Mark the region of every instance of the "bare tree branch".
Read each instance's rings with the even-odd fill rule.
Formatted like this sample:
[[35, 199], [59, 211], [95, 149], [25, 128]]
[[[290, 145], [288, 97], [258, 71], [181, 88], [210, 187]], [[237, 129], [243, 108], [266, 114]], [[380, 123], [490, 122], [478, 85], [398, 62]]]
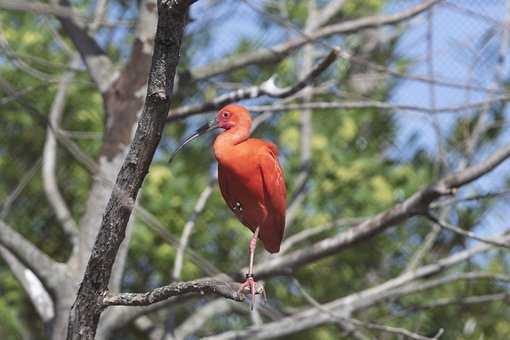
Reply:
[[[143, 316], [133, 321], [136, 328], [144, 334], [145, 339], [152, 340], [162, 340], [165, 335], [165, 329], [156, 324], [147, 316]], [[175, 340], [170, 335], [169, 340]], [[98, 329], [98, 334], [102, 330]], [[110, 337], [104, 337], [107, 339]]]
[[59, 274], [63, 274], [64, 268], [65, 265], [58, 263], [53, 260], [20, 234], [13, 229], [1, 219], [0, 221], [0, 244], [2, 245], [11, 252], [28, 268], [33, 271], [48, 289], [54, 290], [58, 289], [58, 285], [60, 278]]
[[449, 189], [456, 189], [462, 186], [479, 178], [494, 169], [509, 157], [510, 157], [510, 144], [507, 144], [494, 152], [491, 156], [484, 161], [474, 165], [472, 165], [460, 171], [451, 174], [447, 176], [444, 180], [439, 182], [439, 184], [444, 186]]
[[439, 226], [434, 223], [432, 225], [432, 229], [426, 236], [421, 245], [418, 249], [410, 258], [408, 262], [404, 271], [411, 271], [416, 269], [420, 265], [422, 261], [434, 244], [441, 230]]
[[[0, 245], [0, 255], [8, 266], [12, 273], [20, 283], [27, 294], [41, 319], [45, 323], [51, 322], [55, 315], [55, 310], [53, 300], [39, 278], [35, 275], [33, 271], [29, 269], [10, 251], [6, 248]], [[37, 171], [41, 162], [40, 158], [33, 167], [25, 174], [11, 194], [9, 194], [4, 203], [0, 215], [0, 220], [6, 218], [9, 212], [10, 207], [18, 197], [31, 180]]]
[[342, 218], [333, 222], [320, 225], [316, 227], [310, 228], [305, 229], [298, 233], [292, 235], [286, 238], [283, 242], [281, 246], [280, 253], [284, 253], [288, 251], [291, 247], [312, 237], [334, 228], [347, 227], [361, 223], [361, 222], [367, 218]]
[[108, 6], [108, 0], [98, 0], [96, 3], [94, 14], [94, 18], [91, 24], [90, 25], [90, 31], [95, 33], [100, 28], [101, 24], [104, 20], [105, 16], [105, 13]]
[[216, 295], [237, 301], [244, 301], [243, 297], [236, 292], [241, 284], [234, 282], [230, 283], [226, 283], [222, 281], [207, 279], [202, 279], [186, 282], [178, 282], [165, 286], [157, 288], [145, 293], [122, 293], [114, 295], [106, 294], [102, 302], [105, 306], [121, 305], [134, 306], [141, 306], [153, 304], [164, 300], [173, 296], [183, 295], [189, 293], [196, 293], [201, 295], [208, 294]]
[[285, 221], [286, 219], [286, 229], [287, 231], [287, 226], [291, 226], [293, 224], [298, 212], [300, 211], [301, 204], [305, 197], [307, 190], [307, 184], [309, 180], [311, 173], [311, 166], [310, 162], [300, 164], [302, 169], [297, 176], [295, 182], [295, 186], [294, 190], [290, 196], [288, 200], [288, 208], [287, 206]]
[[275, 83], [275, 74], [260, 85], [244, 88], [225, 94], [219, 96], [210, 101], [200, 104], [189, 105], [173, 110], [169, 113], [168, 120], [171, 121], [188, 117], [192, 115], [217, 109], [229, 103], [235, 102], [244, 99], [253, 99], [264, 95], [275, 98], [282, 98], [290, 96], [300, 91], [312, 82], [318, 76], [328, 68], [336, 59], [338, 54], [338, 50], [332, 50], [329, 54], [307, 73], [301, 80], [291, 87], [283, 88], [279, 88]]
[[[70, 211], [59, 190], [57, 181], [56, 172], [57, 140], [53, 129], [58, 130], [64, 112], [67, 93], [70, 84], [74, 76], [74, 72], [68, 72], [63, 75], [58, 87], [57, 92], [50, 110], [49, 119], [50, 125], [47, 129], [46, 139], [43, 152], [43, 165], [42, 170], [43, 180], [43, 184], [46, 195], [65, 233], [71, 242], [73, 251], [77, 251], [78, 241], [78, 227], [72, 216]], [[77, 60], [72, 62], [73, 66], [77, 64]]]
[[459, 306], [472, 304], [476, 304], [496, 301], [503, 302], [507, 302], [510, 298], [510, 293], [497, 293], [495, 294], [489, 294], [485, 295], [471, 296], [460, 298], [448, 298], [438, 299], [435, 301], [428, 304], [420, 305], [412, 308], [412, 310], [417, 309], [429, 309], [441, 307], [454, 304]]
[[[73, 43], [79, 52], [88, 70], [91, 77], [99, 90], [103, 93], [108, 89], [113, 81], [118, 76], [114, 70], [112, 62], [95, 40], [87, 31], [84, 27], [81, 26], [71, 18], [67, 17], [57, 17], [61, 23], [64, 30], [73, 42]], [[59, 0], [59, 4], [66, 8], [72, 9], [69, 0]]]
[[326, 4], [323, 8], [319, 10], [313, 23], [309, 27], [309, 31], [312, 31], [326, 24], [341, 10], [345, 3], [345, 0], [333, 0]]
[[[396, 112], [405, 112], [407, 111], [428, 114], [452, 114], [481, 108], [490, 103], [500, 103], [510, 101], [510, 95], [501, 95], [490, 99], [463, 105], [439, 107], [432, 109], [428, 107], [415, 106], [368, 100], [358, 101], [322, 102], [286, 103], [274, 103], [267, 105], [248, 106], [249, 111], [253, 113], [262, 112], [270, 113], [297, 110], [327, 110], [350, 109], [360, 109], [371, 108], [375, 109], [388, 110]], [[246, 88], [221, 95], [210, 101], [200, 104], [195, 104], [179, 107], [169, 113], [169, 121], [186, 118], [192, 115], [206, 113], [228, 103], [245, 99], [251, 99], [259, 96], [268, 95], [259, 91], [251, 92], [250, 88]], [[258, 86], [262, 87], [265, 83]]]
[[[206, 305], [202, 306], [194, 313], [185, 320], [175, 329], [174, 334], [174, 338], [177, 340], [182, 340], [198, 331], [210, 318], [221, 315], [227, 313], [232, 310], [233, 304], [231, 301], [223, 299], [218, 299], [207, 303]], [[172, 340], [170, 339], [165, 339], [166, 340]]]
[[53, 301], [41, 282], [34, 273], [20, 262], [9, 250], [4, 247], [0, 246], [0, 253], [5, 262], [7, 263], [13, 274], [20, 283], [25, 291], [26, 291], [32, 303], [41, 319], [44, 323], [50, 322], [53, 318], [55, 314], [54, 305]]

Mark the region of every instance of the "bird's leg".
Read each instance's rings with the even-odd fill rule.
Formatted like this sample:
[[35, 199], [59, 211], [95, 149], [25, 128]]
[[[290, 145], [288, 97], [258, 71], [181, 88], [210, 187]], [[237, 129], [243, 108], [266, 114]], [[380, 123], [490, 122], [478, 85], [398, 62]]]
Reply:
[[252, 277], [253, 275], [253, 271], [254, 255], [259, 232], [259, 227], [257, 227], [250, 241], [249, 246], [249, 256], [250, 254], [249, 270], [248, 275]]
[[255, 294], [259, 293], [263, 294], [264, 300], [266, 300], [266, 295], [263, 286], [256, 287], [258, 286], [254, 278], [253, 271], [254, 255], [259, 232], [259, 227], [257, 227], [249, 244], [249, 256], [250, 254], [249, 270], [246, 276], [246, 282], [242, 283], [239, 289], [238, 293], [241, 293], [244, 289], [248, 287], [252, 296], [251, 307], [252, 311], [255, 301]]

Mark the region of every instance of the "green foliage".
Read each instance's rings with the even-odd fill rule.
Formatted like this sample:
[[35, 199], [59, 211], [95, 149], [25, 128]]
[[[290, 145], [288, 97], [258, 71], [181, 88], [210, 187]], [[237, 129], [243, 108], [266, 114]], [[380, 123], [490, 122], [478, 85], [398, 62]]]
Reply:
[[[23, 327], [18, 317], [17, 312], [20, 306], [23, 302], [23, 293], [20, 289], [17, 283], [9, 272], [0, 268], [0, 284], [2, 296], [0, 300], [0, 336], [5, 339], [12, 340], [19, 338], [22, 333]], [[17, 306], [18, 308], [12, 308]]]
[[[312, 114], [312, 176], [307, 185], [308, 193], [287, 236], [340, 218], [372, 216], [394, 205], [435, 179], [433, 161], [427, 153], [418, 150], [405, 160], [391, 157], [389, 153], [398, 134], [396, 120], [391, 112], [372, 109], [314, 110]], [[419, 248], [430, 229], [430, 222], [416, 219], [369, 240], [302, 268], [296, 274], [296, 279], [320, 302], [327, 302], [392, 278], [403, 270], [410, 256]], [[211, 136], [189, 146], [168, 166], [165, 160], [178, 142], [206, 116], [173, 123], [168, 126], [138, 201], [162, 222], [168, 232], [178, 236], [191, 215], [198, 196], [209, 181], [213, 159], [210, 148]], [[502, 291], [504, 287], [482, 282], [470, 283], [458, 282], [421, 294], [417, 294], [370, 308], [364, 318], [410, 329], [419, 328], [422, 334], [432, 335], [441, 327], [446, 328], [445, 339], [505, 339], [510, 330], [506, 320], [509, 310], [503, 303], [461, 308], [453, 306], [416, 312], [411, 308], [442, 298]], [[49, 111], [55, 92], [54, 81], [48, 83], [37, 74], [55, 80], [64, 73], [71, 57], [66, 51], [54, 37], [55, 22], [28, 14], [0, 12], [0, 21], [3, 34], [15, 53], [1, 55], [0, 66], [2, 77], [15, 86], [29, 92], [21, 98], [30, 102], [45, 114]], [[41, 156], [46, 132], [45, 122], [28, 112], [13, 99], [0, 104], [0, 200], [4, 200]], [[216, 186], [203, 213], [198, 217], [189, 246], [222, 272], [232, 273], [247, 264], [247, 245], [251, 234], [231, 215]], [[39, 171], [13, 205], [6, 219], [38, 246], [57, 260], [65, 261], [70, 249], [44, 194]], [[130, 247], [123, 290], [142, 291], [170, 282], [176, 248], [136, 218]], [[258, 84], [276, 72], [278, 84], [284, 86], [296, 82], [303, 56], [299, 52], [274, 65], [249, 66], [207, 82], [193, 82], [183, 76], [172, 104], [177, 105], [210, 99], [226, 91], [217, 83]], [[74, 138], [79, 147], [89, 155], [98, 155], [105, 120], [101, 95], [93, 86], [86, 72], [78, 71], [70, 88], [62, 128], [69, 131], [97, 132], [97, 138]], [[37, 337], [43, 327], [36, 319], [33, 307], [5, 264], [0, 263], [0, 338], [18, 339], [27, 328], [33, 327]], [[273, 141], [279, 145], [290, 198], [295, 191], [298, 177], [302, 171], [300, 156], [300, 110], [276, 114], [255, 132], [255, 136]], [[59, 147], [58, 160], [59, 186], [76, 220], [82, 215], [92, 176], [66, 151]], [[322, 78], [335, 79], [341, 84], [345, 96], [385, 101], [391, 96], [395, 81], [384, 81], [362, 94], [348, 81], [355, 75], [367, 71], [344, 60], [338, 60]], [[290, 279], [279, 277], [265, 283], [272, 302], [282, 309], [297, 310], [310, 307]], [[205, 25], [186, 37], [179, 69], [183, 74], [190, 69], [195, 55], [213, 50], [210, 27]], [[386, 2], [381, 0], [348, 0], [334, 21], [360, 17], [380, 11]], [[272, 14], [290, 18], [299, 27], [304, 27], [308, 9], [305, 1], [286, 1], [286, 14], [273, 2], [267, 2], [267, 10]], [[247, 327], [251, 321], [245, 314], [213, 318], [199, 335]], [[404, 71], [410, 62], [396, 56], [393, 42], [362, 57]], [[441, 236], [428, 260], [466, 246], [463, 237]], [[338, 339], [339, 330], [335, 325], [327, 325], [289, 337], [293, 339]], [[485, 266], [474, 260], [469, 269], [505, 273], [509, 269], [502, 253], [484, 259]], [[469, 231], [488, 204], [456, 210], [459, 226]], [[119, 65], [127, 53], [131, 34], [124, 34], [108, 46], [108, 53]], [[457, 145], [475, 126], [476, 118], [458, 119], [448, 139]], [[233, 56], [260, 49], [260, 41], [247, 37], [239, 40], [229, 53]], [[205, 275], [204, 269], [186, 255], [182, 275], [183, 281]], [[356, 52], [361, 51], [366, 39], [362, 34], [345, 38], [345, 46]], [[333, 236], [348, 229], [344, 226], [331, 229], [294, 247], [298, 249], [328, 236]], [[175, 309], [175, 318], [181, 320], [205, 301], [199, 300], [195, 305]], [[496, 127], [483, 136], [484, 142], [492, 142], [503, 132]], [[12, 61], [19, 58], [38, 72], [14, 67]], [[329, 93], [317, 95], [316, 100], [337, 101], [339, 95]], [[269, 33], [268, 18], [260, 16], [260, 34]], [[135, 2], [111, 1], [124, 9], [135, 8]], [[126, 338], [140, 338], [136, 331], [130, 328], [122, 331]], [[494, 110], [489, 117], [495, 122], [502, 122], [501, 110]], [[385, 320], [389, 312], [406, 311], [400, 318]], [[88, 8], [90, 1], [72, 2], [81, 8]], [[468, 327], [469, 320], [477, 320], [474, 329]], [[461, 150], [448, 150], [455, 154]]]

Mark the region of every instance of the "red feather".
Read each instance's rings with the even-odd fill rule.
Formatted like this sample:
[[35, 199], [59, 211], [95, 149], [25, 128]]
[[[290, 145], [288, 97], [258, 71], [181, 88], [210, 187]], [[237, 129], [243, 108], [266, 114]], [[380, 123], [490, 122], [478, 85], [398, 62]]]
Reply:
[[[247, 138], [251, 124], [251, 120], [246, 110], [242, 111], [233, 110], [240, 106], [229, 105], [222, 110], [231, 110], [235, 115], [229, 116], [225, 124], [235, 124], [233, 128], [228, 130], [217, 137], [214, 146], [215, 155], [218, 160], [218, 171], [220, 190], [229, 207], [240, 221], [253, 232], [258, 227], [260, 228], [259, 237], [267, 251], [274, 253], [279, 251], [285, 227], [286, 189], [283, 172], [277, 158], [278, 152], [277, 147], [273, 144], [259, 139]], [[221, 124], [221, 115], [217, 116]]]

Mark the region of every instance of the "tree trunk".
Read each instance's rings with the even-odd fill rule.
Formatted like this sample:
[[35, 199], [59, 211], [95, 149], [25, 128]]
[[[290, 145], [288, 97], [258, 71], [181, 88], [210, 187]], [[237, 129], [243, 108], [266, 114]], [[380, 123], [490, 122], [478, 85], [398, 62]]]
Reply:
[[152, 64], [144, 110], [128, 154], [120, 171], [113, 191], [106, 209], [98, 235], [95, 243], [76, 299], [71, 310], [67, 339], [94, 339], [99, 318], [104, 308], [102, 300], [107, 292], [112, 269], [117, 253], [125, 235], [127, 225], [139, 190], [146, 175], [164, 128], [167, 114], [170, 107], [170, 96], [172, 92], [175, 73], [179, 59], [180, 45], [186, 21], [187, 10], [192, 1], [169, 1], [159, 0], [158, 5], [158, 11], [159, 15]]

